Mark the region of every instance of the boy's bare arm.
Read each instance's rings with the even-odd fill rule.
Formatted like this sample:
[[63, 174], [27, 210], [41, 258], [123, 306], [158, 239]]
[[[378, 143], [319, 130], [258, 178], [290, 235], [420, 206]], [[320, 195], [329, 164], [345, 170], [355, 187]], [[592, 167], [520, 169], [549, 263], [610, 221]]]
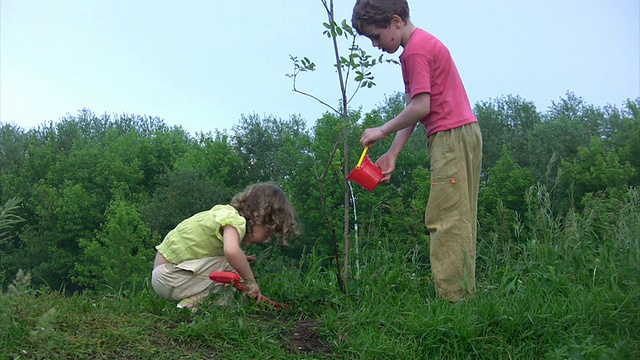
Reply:
[[[398, 131], [396, 135], [392, 144], [387, 152], [396, 158], [407, 143], [415, 128], [415, 124], [414, 126], [409, 126], [402, 129]], [[405, 102], [407, 108], [411, 102], [410, 94], [405, 93]]]
[[413, 128], [417, 123], [428, 115], [430, 111], [430, 93], [422, 93], [415, 96], [411, 99], [407, 101], [407, 106], [394, 118], [381, 126], [383, 133], [387, 136], [398, 131], [409, 127]]
[[[371, 146], [377, 141], [391, 134], [406, 128], [411, 127], [411, 131], [403, 132], [401, 137], [393, 148], [399, 151], [403, 147], [418, 121], [419, 121], [428, 115], [430, 111], [430, 93], [423, 93], [415, 96], [409, 101], [407, 107], [399, 114], [391, 120], [379, 127], [366, 129], [363, 133], [360, 141], [362, 146]], [[397, 149], [401, 141], [405, 141], [399, 149]]]
[[[381, 181], [386, 183], [390, 181], [392, 172], [395, 170], [397, 158], [408, 141], [416, 126], [409, 126], [398, 131], [390, 147], [385, 154], [384, 154], [374, 163], [379, 167], [383, 174], [383, 178]], [[411, 100], [409, 94], [405, 94], [406, 105], [408, 106]]]
[[415, 128], [415, 126], [409, 126], [403, 129], [402, 129], [397, 132], [392, 144], [387, 152], [397, 158], [399, 154], [407, 143]]

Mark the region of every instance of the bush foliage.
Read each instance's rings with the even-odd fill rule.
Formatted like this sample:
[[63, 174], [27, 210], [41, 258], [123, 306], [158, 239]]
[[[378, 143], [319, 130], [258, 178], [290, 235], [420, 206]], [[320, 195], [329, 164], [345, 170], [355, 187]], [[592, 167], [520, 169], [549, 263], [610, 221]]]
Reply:
[[[0, 268], [5, 289], [10, 282], [6, 274], [14, 274], [20, 269], [29, 269], [34, 284], [70, 292], [125, 287], [147, 276], [155, 246], [180, 220], [219, 203], [226, 203], [238, 191], [250, 183], [272, 180], [280, 184], [288, 193], [298, 211], [304, 234], [282, 253], [296, 260], [305, 249], [315, 248], [321, 256], [329, 256], [334, 251], [330, 233], [321, 209], [317, 178], [326, 165], [332, 147], [344, 126], [341, 119], [327, 112], [310, 128], [296, 115], [288, 119], [244, 115], [229, 134], [226, 130], [190, 135], [179, 126], [169, 127], [161, 119], [135, 115], [96, 115], [86, 108], [76, 114], [26, 130], [11, 124], [0, 124], [0, 201], [15, 210], [5, 221], [26, 220], [11, 224], [1, 243]], [[569, 217], [599, 197], [620, 202], [630, 188], [638, 187], [640, 168], [637, 151], [640, 146], [640, 99], [629, 100], [620, 108], [591, 106], [570, 92], [542, 114], [530, 101], [510, 96], [476, 104], [475, 109], [483, 134], [484, 144], [479, 210], [479, 239], [499, 238], [520, 241], [542, 236], [545, 230], [531, 227], [545, 210]], [[399, 158], [392, 182], [369, 193], [355, 184], [353, 191], [359, 228], [357, 235], [364, 240], [381, 238], [406, 251], [429, 240], [421, 216], [429, 193], [429, 169], [423, 129], [418, 129]], [[359, 158], [358, 138], [363, 128], [383, 123], [401, 110], [402, 94], [396, 94], [368, 114], [351, 111], [349, 125], [350, 160]], [[327, 214], [337, 229], [343, 221], [342, 156], [337, 156], [323, 183]], [[382, 153], [391, 139], [386, 139], [370, 150], [374, 159]], [[612, 220], [597, 216], [592, 219], [603, 232]], [[548, 188], [551, 198], [541, 197]], [[19, 205], [10, 201], [20, 197]]]

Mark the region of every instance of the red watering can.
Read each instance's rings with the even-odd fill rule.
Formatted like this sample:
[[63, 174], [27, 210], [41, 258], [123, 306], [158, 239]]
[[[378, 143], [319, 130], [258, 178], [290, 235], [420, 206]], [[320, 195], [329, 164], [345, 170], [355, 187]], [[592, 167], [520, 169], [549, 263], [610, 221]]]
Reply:
[[358, 163], [356, 166], [347, 177], [347, 180], [352, 180], [364, 187], [370, 192], [381, 182], [383, 175], [379, 168], [373, 164], [367, 154], [368, 146], [366, 146], [363, 151]]

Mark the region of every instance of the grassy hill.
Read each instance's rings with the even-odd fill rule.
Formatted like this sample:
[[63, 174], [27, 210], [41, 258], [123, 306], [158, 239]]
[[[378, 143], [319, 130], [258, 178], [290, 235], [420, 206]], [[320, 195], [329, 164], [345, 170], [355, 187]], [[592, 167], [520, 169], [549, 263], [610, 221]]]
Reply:
[[347, 296], [338, 291], [335, 273], [328, 260], [309, 251], [297, 262], [276, 253], [264, 253], [255, 265], [263, 293], [290, 306], [281, 312], [238, 296], [241, 306], [219, 307], [207, 302], [194, 313], [159, 298], [145, 281], [136, 289], [67, 295], [58, 291], [35, 289], [29, 286], [29, 275], [20, 273], [12, 285], [0, 294], [0, 357], [10, 359], [419, 359], [640, 359], [640, 204], [637, 191], [631, 191], [627, 202], [606, 209], [587, 207], [583, 213], [557, 217], [542, 210], [530, 225], [527, 238], [507, 241], [502, 236], [478, 240], [478, 295], [453, 305], [435, 298], [428, 265], [428, 244], [417, 244], [411, 239], [402, 239], [406, 247], [398, 248], [398, 239], [371, 237], [363, 239], [357, 262], [352, 263], [352, 282]]

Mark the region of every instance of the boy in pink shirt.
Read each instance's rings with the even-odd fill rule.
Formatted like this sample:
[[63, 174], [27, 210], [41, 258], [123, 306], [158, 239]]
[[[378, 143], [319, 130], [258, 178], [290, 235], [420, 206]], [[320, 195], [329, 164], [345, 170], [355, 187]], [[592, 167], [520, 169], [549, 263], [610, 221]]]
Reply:
[[430, 259], [437, 296], [456, 303], [467, 294], [473, 295], [476, 291], [475, 278], [477, 204], [482, 152], [482, 139], [476, 117], [473, 113], [464, 87], [449, 51], [437, 38], [412, 24], [409, 15], [409, 8], [406, 0], [357, 0], [353, 12], [352, 23], [358, 33], [369, 38], [374, 46], [388, 53], [395, 53], [401, 45], [404, 49], [400, 57], [405, 88], [406, 107], [401, 113], [380, 127], [369, 128], [364, 131], [360, 141], [362, 146], [370, 146], [389, 135], [397, 133], [389, 150], [376, 161], [384, 176], [383, 181], [389, 181], [399, 155], [419, 121], [426, 128], [430, 158], [431, 188], [425, 215], [425, 223], [430, 235]]

